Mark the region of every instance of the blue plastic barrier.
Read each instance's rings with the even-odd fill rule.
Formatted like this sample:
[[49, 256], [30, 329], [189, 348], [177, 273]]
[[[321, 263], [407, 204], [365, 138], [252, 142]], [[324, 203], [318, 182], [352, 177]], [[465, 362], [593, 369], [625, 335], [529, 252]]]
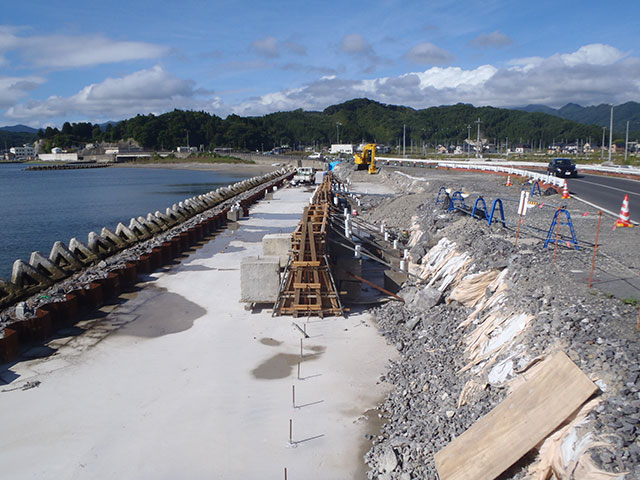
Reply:
[[537, 190], [537, 194], [540, 196], [542, 196], [541, 189], [538, 181], [535, 181], [532, 185], [530, 196], [531, 197], [533, 197], [536, 193], [536, 188]]
[[461, 191], [455, 191], [451, 197], [451, 201], [447, 210], [449, 213], [457, 209], [462, 209], [467, 210], [467, 207], [465, 203], [464, 198]]
[[[475, 202], [472, 211], [471, 215], [473, 218], [477, 218], [481, 219], [482, 218], [486, 219], [489, 217], [485, 201], [482, 197], [479, 197]], [[482, 205], [482, 210], [484, 213], [484, 217], [476, 217], [476, 212], [478, 209], [478, 204], [481, 203]]]
[[[579, 250], [578, 242], [572, 222], [570, 214], [567, 210], [563, 208], [559, 208], [555, 212], [552, 223], [549, 229], [543, 248], [547, 248], [549, 243], [556, 243], [556, 239], [552, 237], [554, 229], [557, 225], [568, 225], [570, 229], [571, 235], [571, 239], [570, 243], [574, 245], [576, 250]], [[560, 213], [564, 213], [566, 216], [566, 222], [560, 222], [559, 217]]]
[[504, 213], [503, 204], [501, 199], [496, 198], [493, 203], [490, 215], [487, 219], [488, 226], [491, 226], [493, 222], [495, 212], [498, 205], [499, 207], [500, 219], [496, 220], [502, 224], [506, 229], [506, 223]]
[[[445, 200], [448, 195], [447, 194], [446, 189], [443, 185], [439, 190], [438, 195], [436, 200], [435, 205], [441, 204], [445, 204]], [[445, 197], [441, 198], [441, 196], [443, 193]]]

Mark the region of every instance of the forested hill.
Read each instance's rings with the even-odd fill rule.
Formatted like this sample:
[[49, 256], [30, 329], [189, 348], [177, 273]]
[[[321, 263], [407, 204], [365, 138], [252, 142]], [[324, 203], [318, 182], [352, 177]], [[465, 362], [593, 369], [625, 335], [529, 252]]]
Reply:
[[462, 143], [467, 136], [469, 125], [472, 139], [478, 134], [476, 121], [480, 119], [480, 137], [503, 142], [508, 137], [510, 144], [534, 142], [546, 145], [552, 142], [584, 140], [590, 139], [597, 144], [601, 134], [600, 127], [584, 125], [547, 114], [461, 104], [417, 110], [407, 107], [387, 105], [366, 99], [354, 99], [341, 104], [328, 107], [322, 112], [308, 112], [300, 110], [274, 113], [260, 117], [242, 117], [232, 114], [225, 119], [203, 112], [175, 110], [161, 115], [139, 115], [102, 129], [97, 124], [85, 123], [64, 124], [61, 130], [50, 128], [39, 132], [39, 137], [45, 140], [44, 149], [56, 146], [64, 148], [87, 142], [112, 142], [133, 138], [147, 149], [171, 149], [183, 145], [214, 147], [228, 147], [252, 150], [267, 150], [279, 145], [328, 145], [336, 142], [339, 133], [340, 143], [374, 142], [392, 145], [402, 143], [403, 125], [406, 125], [406, 144]]
[[[543, 105], [530, 105], [517, 109], [528, 112], [541, 112], [589, 125], [596, 125], [609, 128], [610, 120], [611, 106], [606, 104], [584, 107], [576, 104], [570, 103], [558, 109], [554, 109]], [[614, 106], [614, 132], [618, 135], [624, 136], [627, 120], [630, 125], [630, 131], [637, 133], [640, 127], [640, 104], [636, 102], [628, 102]]]

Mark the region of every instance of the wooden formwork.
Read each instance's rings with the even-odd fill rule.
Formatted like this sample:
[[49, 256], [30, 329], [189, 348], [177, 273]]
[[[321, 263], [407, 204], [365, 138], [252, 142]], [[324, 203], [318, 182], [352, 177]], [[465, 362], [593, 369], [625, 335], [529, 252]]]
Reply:
[[302, 219], [293, 234], [292, 256], [287, 266], [282, 287], [274, 308], [274, 315], [317, 315], [321, 317], [328, 315], [342, 315], [343, 311], [333, 279], [326, 256], [331, 198], [331, 177], [328, 173], [315, 193], [310, 205], [304, 208]]

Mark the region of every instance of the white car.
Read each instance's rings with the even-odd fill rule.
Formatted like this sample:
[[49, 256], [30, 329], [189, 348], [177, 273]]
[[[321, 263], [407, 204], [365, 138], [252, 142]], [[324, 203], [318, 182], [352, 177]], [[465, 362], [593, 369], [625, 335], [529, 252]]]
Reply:
[[323, 156], [319, 153], [315, 152], [307, 157], [310, 159], [321, 159], [322, 157]]

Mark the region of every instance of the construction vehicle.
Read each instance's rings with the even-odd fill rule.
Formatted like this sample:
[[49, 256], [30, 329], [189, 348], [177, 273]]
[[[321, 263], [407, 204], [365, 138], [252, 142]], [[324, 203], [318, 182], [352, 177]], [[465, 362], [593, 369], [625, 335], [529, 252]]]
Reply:
[[378, 169], [376, 167], [375, 159], [376, 147], [376, 143], [370, 143], [365, 145], [362, 150], [361, 154], [356, 153], [354, 159], [356, 166], [358, 170], [362, 170], [368, 168], [368, 174], [374, 174], [378, 173]]
[[294, 176], [291, 182], [298, 184], [315, 184], [315, 178], [314, 169], [311, 167], [298, 167]]

